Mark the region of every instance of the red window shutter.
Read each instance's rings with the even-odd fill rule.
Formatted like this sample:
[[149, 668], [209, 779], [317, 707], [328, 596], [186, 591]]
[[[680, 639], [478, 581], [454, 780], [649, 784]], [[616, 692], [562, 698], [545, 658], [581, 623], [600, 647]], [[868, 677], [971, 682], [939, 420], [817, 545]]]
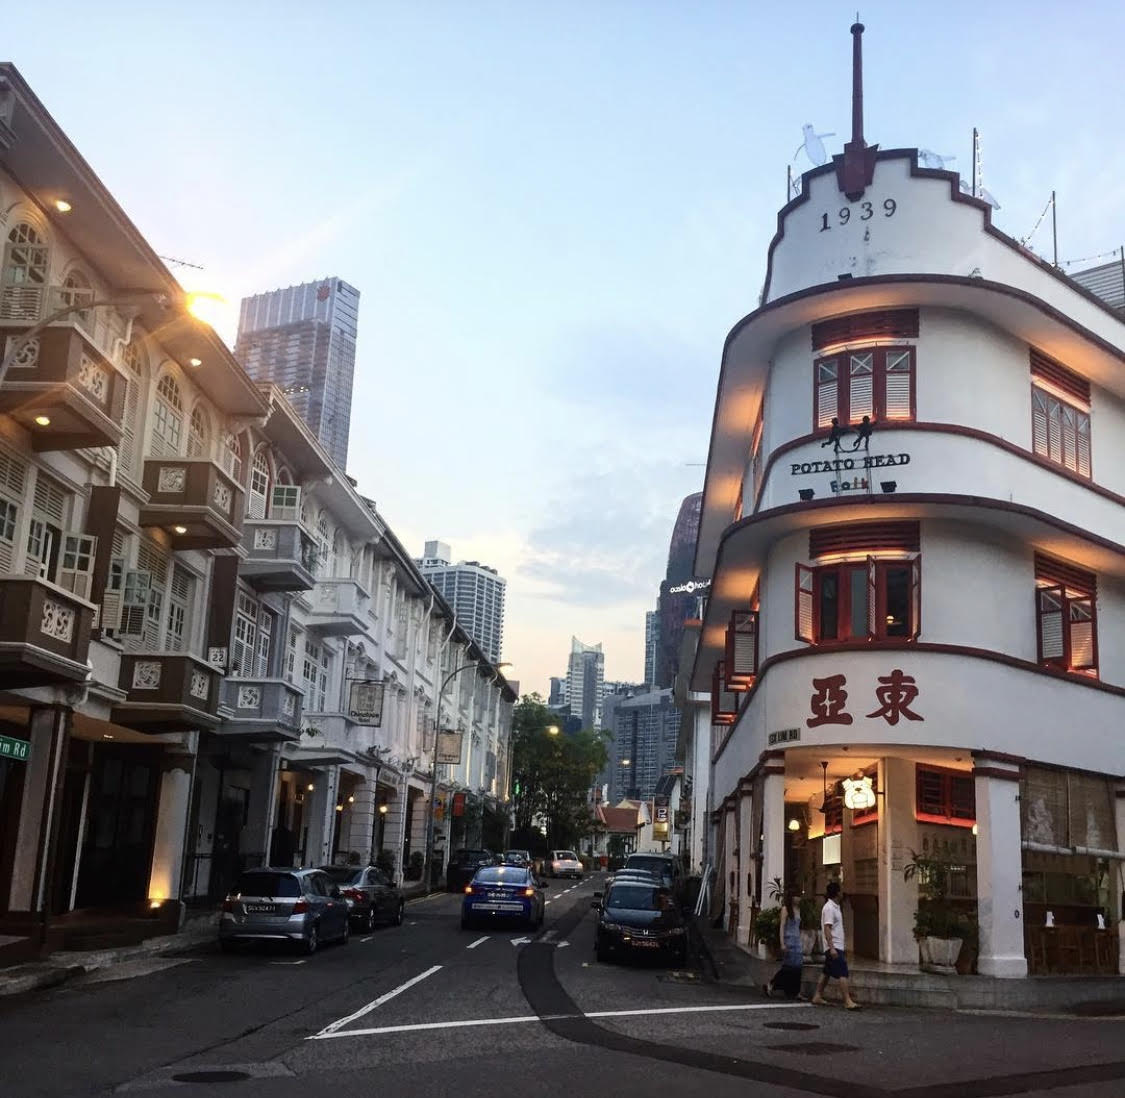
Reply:
[[748, 689], [753, 683], [757, 673], [758, 661], [758, 612], [753, 610], [743, 611], [736, 610], [732, 614], [726, 641], [726, 658], [727, 680], [732, 689]]
[[875, 413], [874, 400], [874, 354], [870, 351], [858, 353], [854, 353], [848, 356], [848, 375], [847, 422], [859, 423], [865, 415], [873, 419]]
[[817, 428], [830, 427], [832, 419], [839, 416], [839, 363], [835, 358], [819, 360], [814, 366], [815, 375], [814, 394], [814, 419]]
[[814, 351], [855, 340], [917, 338], [919, 334], [919, 312], [916, 308], [867, 312], [836, 317], [813, 324], [811, 329], [812, 347]]
[[910, 639], [917, 640], [920, 634], [920, 615], [921, 599], [920, 595], [921, 579], [921, 559], [919, 555], [911, 561], [912, 574], [911, 578], [910, 621]]
[[1069, 668], [1075, 670], [1090, 670], [1097, 668], [1096, 623], [1096, 613], [1094, 600], [1087, 596], [1067, 598]]
[[916, 767], [916, 813], [934, 816], [947, 816], [945, 800], [945, 785], [942, 772]]
[[797, 640], [814, 643], [815, 638], [814, 569], [797, 562], [796, 567], [795, 602], [795, 636]]
[[1074, 593], [1096, 597], [1097, 591], [1097, 576], [1093, 573], [1071, 564], [1036, 552], [1034, 556], [1035, 579], [1048, 586], [1058, 586]]
[[1034, 348], [1030, 348], [1030, 368], [1032, 376], [1042, 378], [1060, 391], [1069, 395], [1089, 405], [1091, 392], [1089, 380], [1076, 373], [1060, 363]]
[[882, 396], [881, 407], [877, 407], [877, 418], [887, 420], [912, 420], [914, 416], [914, 349], [887, 349], [885, 353], [883, 374], [878, 394]]
[[716, 663], [713, 673], [712, 686], [712, 724], [733, 724], [737, 716], [737, 699], [726, 683], [725, 676], [725, 661], [719, 659]]
[[1066, 648], [1063, 616], [1065, 607], [1065, 598], [1062, 586], [1037, 587], [1036, 594], [1038, 637], [1038, 658], [1040, 663], [1051, 663], [1063, 667], [1066, 663]]
[[1032, 386], [1032, 408], [1033, 450], [1037, 455], [1049, 457], [1048, 430], [1048, 414], [1047, 396], [1038, 387]]
[[866, 617], [867, 621], [866, 636], [872, 637], [882, 634], [884, 631], [879, 622], [878, 616], [880, 603], [879, 594], [879, 583], [880, 577], [876, 557], [868, 556], [866, 562], [867, 579], [866, 588], [867, 598]]
[[842, 553], [867, 551], [878, 552], [898, 550], [917, 553], [920, 549], [920, 527], [917, 521], [869, 522], [840, 524], [809, 529], [809, 556], [815, 558]]
[[953, 819], [974, 820], [976, 816], [975, 807], [975, 780], [970, 776], [946, 775], [949, 781], [948, 816]]

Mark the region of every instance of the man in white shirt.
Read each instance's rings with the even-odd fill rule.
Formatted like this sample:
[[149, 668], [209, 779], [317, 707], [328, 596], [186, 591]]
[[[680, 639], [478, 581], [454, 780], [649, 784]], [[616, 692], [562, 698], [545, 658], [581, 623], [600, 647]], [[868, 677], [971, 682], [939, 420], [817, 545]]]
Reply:
[[822, 908], [821, 927], [824, 937], [826, 951], [824, 967], [811, 1003], [817, 1005], [827, 1005], [822, 994], [831, 978], [839, 980], [845, 1008], [851, 1010], [860, 1009], [860, 1005], [853, 1000], [850, 994], [848, 978], [849, 973], [845, 955], [845, 940], [843, 919], [838, 900], [840, 885], [838, 881], [830, 881], [826, 889], [826, 901]]

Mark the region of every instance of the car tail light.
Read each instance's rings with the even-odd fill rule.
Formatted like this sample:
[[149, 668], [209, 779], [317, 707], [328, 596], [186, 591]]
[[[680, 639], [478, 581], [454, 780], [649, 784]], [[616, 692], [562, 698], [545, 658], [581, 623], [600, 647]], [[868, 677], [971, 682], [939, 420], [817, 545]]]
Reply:
[[308, 910], [308, 903], [304, 900], [298, 900], [293, 906], [291, 914], [296, 915], [306, 913]]
[[345, 897], [357, 902], [362, 903], [365, 899], [364, 893], [361, 890], [352, 888], [353, 889], [345, 889], [342, 894]]
[[474, 890], [471, 885], [465, 885], [464, 890], [465, 894], [473, 894]]

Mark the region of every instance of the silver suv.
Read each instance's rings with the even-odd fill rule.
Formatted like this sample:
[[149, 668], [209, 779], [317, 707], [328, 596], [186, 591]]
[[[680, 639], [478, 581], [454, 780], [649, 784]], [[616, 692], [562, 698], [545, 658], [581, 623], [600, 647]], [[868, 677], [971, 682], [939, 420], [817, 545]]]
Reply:
[[349, 904], [325, 873], [316, 869], [264, 868], [244, 871], [223, 903], [219, 926], [220, 947], [227, 952], [239, 943], [253, 941], [289, 941], [301, 945], [306, 953], [313, 954], [321, 942], [335, 940], [346, 943], [350, 933]]

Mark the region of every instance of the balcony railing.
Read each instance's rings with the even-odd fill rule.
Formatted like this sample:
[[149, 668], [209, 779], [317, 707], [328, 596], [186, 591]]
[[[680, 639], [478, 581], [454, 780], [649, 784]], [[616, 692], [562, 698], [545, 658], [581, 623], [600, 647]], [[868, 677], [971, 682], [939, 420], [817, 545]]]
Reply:
[[[38, 451], [117, 446], [121, 439], [126, 382], [81, 329], [69, 325], [47, 328], [17, 349], [0, 392], [0, 411], [8, 412], [30, 432], [33, 448]], [[5, 338], [0, 344], [0, 359], [15, 345], [22, 332], [4, 329]]]
[[126, 700], [113, 706], [112, 721], [145, 732], [164, 732], [214, 728], [220, 723], [217, 714], [220, 674], [214, 667], [191, 655], [158, 653], [123, 654], [118, 687], [126, 692]]
[[65, 590], [38, 578], [15, 576], [0, 577], [0, 687], [26, 687], [83, 682], [88, 674], [87, 658], [95, 607]]
[[316, 551], [314, 543], [299, 522], [282, 520], [247, 518], [244, 523], [242, 544], [247, 553], [238, 570], [248, 583], [260, 591], [306, 591], [313, 588]]
[[140, 526], [165, 528], [169, 532], [175, 550], [192, 549], [233, 548], [242, 541], [243, 491], [220, 467], [209, 460], [147, 457], [144, 462], [143, 487], [149, 496], [148, 502], [140, 508]]
[[230, 677], [222, 683], [222, 705], [230, 714], [225, 716], [219, 731], [224, 736], [241, 737], [257, 741], [287, 741], [299, 739], [303, 714], [303, 691], [286, 681], [274, 679], [247, 679]]
[[307, 629], [316, 631], [325, 636], [349, 636], [364, 632], [369, 597], [354, 579], [322, 579], [317, 581], [308, 599], [312, 609], [305, 623]]

